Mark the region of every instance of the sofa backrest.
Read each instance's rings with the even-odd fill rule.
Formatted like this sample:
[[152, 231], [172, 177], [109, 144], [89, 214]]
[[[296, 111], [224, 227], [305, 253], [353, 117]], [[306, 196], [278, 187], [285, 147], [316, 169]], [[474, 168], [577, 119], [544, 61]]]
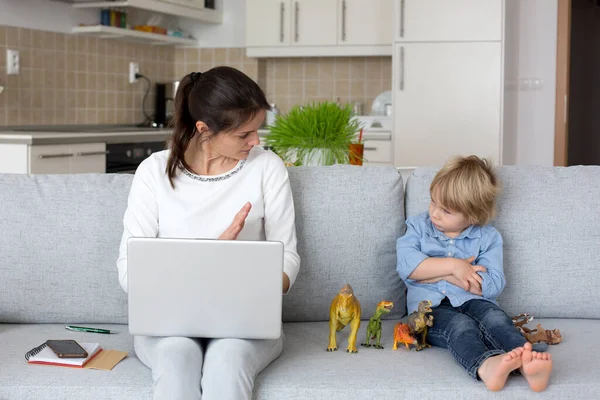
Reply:
[[405, 286], [396, 272], [396, 256], [395, 245], [397, 238], [404, 233], [404, 198], [402, 178], [394, 167], [368, 166], [331, 166], [327, 167], [298, 167], [289, 169], [296, 213], [296, 225], [298, 236], [298, 251], [301, 258], [301, 269], [293, 289], [284, 298], [284, 320], [289, 321], [329, 321], [329, 310], [332, 299], [345, 284], [350, 284], [362, 305], [362, 319], [369, 319], [380, 300], [394, 301], [394, 309], [386, 318], [398, 318], [406, 314]]
[[[127, 323], [127, 297], [118, 283], [116, 263], [122, 231], [122, 220], [132, 179], [131, 175], [109, 174], [73, 175], [0, 175], [0, 275], [4, 284], [0, 294], [0, 323]], [[369, 167], [336, 166], [309, 168], [289, 168], [290, 179], [295, 202], [299, 251], [301, 259], [301, 269], [295, 285], [290, 293], [284, 297], [284, 321], [328, 321], [330, 302], [345, 283], [351, 284], [363, 307], [363, 318], [368, 319], [380, 300], [392, 300], [396, 306], [390, 317], [399, 317], [405, 314], [404, 286], [395, 271], [395, 242], [404, 230], [403, 186], [400, 176], [393, 167]]]
[[[536, 317], [600, 318], [600, 292], [596, 283], [600, 280], [600, 264], [596, 253], [600, 247], [600, 167], [515, 167], [503, 166], [497, 170], [503, 185], [503, 191], [499, 199], [496, 218], [493, 224], [503, 236], [504, 248], [504, 270], [507, 282], [505, 289], [497, 301], [511, 316], [526, 312]], [[406, 193], [406, 213], [407, 217], [427, 210], [430, 198], [429, 187], [437, 168], [421, 168], [414, 170], [407, 182]]]
[[132, 176], [126, 175], [0, 175], [0, 274], [3, 284], [0, 293], [0, 322], [17, 323], [127, 323], [127, 299], [125, 293], [118, 284], [116, 262], [122, 229], [122, 220]]

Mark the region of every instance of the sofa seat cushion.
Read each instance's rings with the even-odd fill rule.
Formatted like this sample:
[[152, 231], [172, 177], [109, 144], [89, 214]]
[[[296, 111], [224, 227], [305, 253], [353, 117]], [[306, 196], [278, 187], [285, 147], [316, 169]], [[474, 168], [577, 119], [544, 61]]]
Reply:
[[[472, 379], [455, 363], [446, 350], [436, 348], [407, 352], [404, 347], [392, 352], [392, 334], [395, 321], [383, 321], [382, 351], [360, 347], [358, 354], [349, 354], [345, 352], [349, 330], [345, 328], [337, 334], [338, 351], [331, 353], [325, 351], [328, 341], [328, 322], [284, 323], [285, 344], [282, 355], [257, 376], [254, 399], [361, 399], [396, 400], [402, 398], [456, 398], [457, 393], [461, 393], [460, 398], [521, 399], [531, 398], [532, 393], [521, 376], [510, 377], [506, 387], [499, 393], [488, 392], [482, 384]], [[67, 332], [62, 325], [22, 325], [0, 324], [0, 398], [13, 400], [30, 399], [104, 398], [111, 399], [152, 399], [152, 373], [135, 356], [132, 338], [124, 325], [102, 325], [121, 332], [115, 335]], [[535, 319], [546, 328], [560, 329], [564, 339], [563, 343], [549, 348], [555, 363], [551, 384], [544, 393], [543, 399], [593, 399], [600, 391], [600, 383], [596, 375], [600, 368], [600, 341], [596, 340], [600, 327], [600, 320], [566, 319]], [[49, 338], [70, 338], [81, 341], [98, 341], [104, 348], [127, 351], [129, 355], [110, 372], [26, 364], [24, 353]], [[366, 324], [363, 320], [356, 343], [364, 341]]]
[[[128, 333], [126, 325], [108, 325], [96, 326], [118, 331], [119, 333], [110, 335], [65, 331], [65, 325], [49, 324], [0, 324], [0, 399], [20, 400], [35, 399], [152, 399], [152, 384], [151, 371], [138, 360], [134, 353], [132, 336]], [[48, 339], [72, 339], [82, 342], [99, 342], [104, 349], [126, 351], [130, 354], [114, 367], [112, 371], [106, 371], [28, 364], [24, 358], [25, 353]]]
[[[325, 350], [328, 343], [328, 322], [290, 323], [284, 325], [285, 341], [283, 354], [258, 376], [255, 389], [258, 400], [295, 399], [376, 399], [380, 400], [415, 399], [528, 399], [533, 395], [522, 376], [512, 376], [501, 393], [493, 393], [486, 390], [483, 384], [472, 379], [453, 359], [447, 350], [435, 348], [409, 352], [404, 348], [392, 351], [394, 320], [383, 321], [382, 350], [359, 347], [358, 354], [349, 354], [345, 352], [349, 330], [345, 327], [337, 336], [338, 351], [330, 353]], [[600, 341], [596, 339], [600, 328], [600, 320], [539, 319], [534, 321], [549, 329], [560, 329], [564, 338], [563, 343], [548, 347], [555, 364], [551, 383], [541, 398], [546, 399], [588, 399], [597, 398], [600, 388], [597, 373], [600, 369]], [[362, 322], [357, 339], [357, 343], [365, 341], [366, 321]]]

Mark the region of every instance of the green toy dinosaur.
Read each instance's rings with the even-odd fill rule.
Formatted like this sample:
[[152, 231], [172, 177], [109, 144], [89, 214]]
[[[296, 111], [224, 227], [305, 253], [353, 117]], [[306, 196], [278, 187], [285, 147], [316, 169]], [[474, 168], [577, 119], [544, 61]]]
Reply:
[[[371, 317], [367, 326], [366, 335], [366, 342], [361, 344], [361, 345], [365, 347], [369, 347], [373, 346], [377, 349], [383, 349], [383, 346], [380, 345], [380, 341], [382, 332], [382, 325], [380, 319], [382, 315], [390, 312], [393, 307], [393, 302], [385, 301], [381, 301], [377, 306], [376, 310], [372, 317]], [[375, 344], [371, 345], [370, 343], [371, 339], [376, 340]]]

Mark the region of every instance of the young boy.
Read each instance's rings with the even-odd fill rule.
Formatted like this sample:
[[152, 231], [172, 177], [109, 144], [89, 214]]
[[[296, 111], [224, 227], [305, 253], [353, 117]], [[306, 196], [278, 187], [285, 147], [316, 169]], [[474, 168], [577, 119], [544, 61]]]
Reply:
[[427, 340], [431, 345], [449, 349], [456, 361], [464, 367], [473, 378], [483, 381], [489, 390], [496, 391], [503, 388], [510, 373], [518, 369], [535, 392], [546, 389], [552, 368], [551, 354], [532, 351], [532, 346], [515, 328], [511, 319], [497, 304], [496, 299], [505, 286], [503, 267], [502, 238], [499, 232], [489, 224], [495, 214], [495, 203], [501, 187], [490, 163], [475, 156], [453, 158], [437, 173], [430, 187], [431, 200], [428, 212], [408, 218], [406, 222], [407, 231], [397, 242], [397, 270], [407, 287], [408, 313], [415, 311], [420, 301], [429, 299], [432, 303], [433, 326], [428, 330]]

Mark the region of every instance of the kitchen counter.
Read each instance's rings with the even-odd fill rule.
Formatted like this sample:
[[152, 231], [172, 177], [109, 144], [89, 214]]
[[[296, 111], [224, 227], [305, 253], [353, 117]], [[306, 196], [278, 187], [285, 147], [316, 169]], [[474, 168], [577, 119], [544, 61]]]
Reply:
[[[54, 145], [62, 144], [93, 143], [101, 142], [109, 144], [116, 143], [128, 143], [165, 141], [172, 135], [172, 129], [166, 128], [139, 127], [130, 125], [71, 125], [57, 126], [47, 125], [45, 126], [28, 126], [0, 127], [0, 144]], [[363, 132], [363, 140], [391, 140], [391, 131], [384, 129], [371, 128]], [[266, 129], [258, 129], [259, 137], [265, 137], [270, 132]]]
[[0, 127], [0, 144], [54, 145], [61, 144], [89, 143], [102, 142], [109, 144], [114, 143], [123, 143], [157, 141], [166, 141], [170, 136], [173, 130], [166, 128], [139, 127], [130, 125], [71, 125], [57, 126], [47, 125], [45, 126], [28, 126]]

